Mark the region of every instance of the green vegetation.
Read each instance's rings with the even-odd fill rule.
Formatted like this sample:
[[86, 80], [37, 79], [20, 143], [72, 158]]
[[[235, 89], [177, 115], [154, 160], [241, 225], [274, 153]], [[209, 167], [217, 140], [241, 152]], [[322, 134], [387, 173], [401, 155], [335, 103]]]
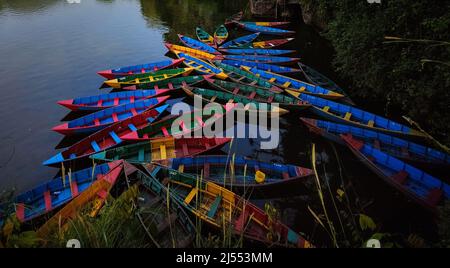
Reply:
[[341, 77], [349, 82], [348, 93], [353, 97], [359, 97], [361, 102], [373, 103], [383, 107], [386, 115], [394, 118], [396, 114], [407, 115], [422, 126], [427, 132], [449, 144], [450, 116], [448, 112], [450, 77], [450, 11], [449, 1], [438, 2], [430, 0], [382, 0], [380, 4], [369, 4], [365, 1], [357, 0], [301, 0], [302, 4], [309, 7], [326, 22], [327, 28], [323, 34], [331, 43], [335, 50], [334, 67]]

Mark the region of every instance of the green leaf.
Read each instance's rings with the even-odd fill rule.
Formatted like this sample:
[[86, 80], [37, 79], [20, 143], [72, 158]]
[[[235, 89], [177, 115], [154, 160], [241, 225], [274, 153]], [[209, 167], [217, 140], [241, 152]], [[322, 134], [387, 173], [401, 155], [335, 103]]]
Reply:
[[373, 220], [369, 216], [362, 214], [359, 215], [359, 220], [360, 226], [363, 231], [368, 229], [373, 230], [375, 230], [376, 226], [376, 225]]

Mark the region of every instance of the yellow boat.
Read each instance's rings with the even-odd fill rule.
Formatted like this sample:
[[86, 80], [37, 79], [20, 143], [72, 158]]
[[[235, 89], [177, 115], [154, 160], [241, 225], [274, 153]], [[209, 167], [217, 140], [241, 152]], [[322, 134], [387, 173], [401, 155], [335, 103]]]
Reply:
[[175, 52], [176, 51], [185, 53], [197, 58], [199, 58], [207, 60], [222, 60], [224, 56], [218, 55], [216, 55], [206, 52], [200, 50], [187, 47], [168, 43], [165, 43], [165, 45], [171, 52]]
[[120, 88], [130, 86], [143, 84], [148, 83], [155, 82], [175, 77], [180, 75], [187, 76], [195, 69], [191, 68], [177, 68], [175, 69], [168, 69], [160, 70], [150, 73], [141, 74], [128, 76], [110, 80], [105, 81], [101, 88], [107, 87]]

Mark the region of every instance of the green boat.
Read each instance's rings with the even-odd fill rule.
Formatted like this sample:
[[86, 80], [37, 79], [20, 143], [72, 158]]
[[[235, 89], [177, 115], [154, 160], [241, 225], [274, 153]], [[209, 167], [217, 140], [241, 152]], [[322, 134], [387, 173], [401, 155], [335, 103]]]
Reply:
[[175, 77], [181, 75], [187, 76], [195, 69], [191, 68], [178, 68], [176, 69], [164, 69], [149, 73], [139, 74], [122, 77], [115, 79], [108, 80], [103, 83], [102, 88], [107, 87], [119, 88], [129, 86], [152, 82], [159, 81]]
[[265, 88], [274, 92], [280, 93], [284, 91], [283, 90], [273, 85], [267, 81], [253, 74], [240, 69], [236, 67], [230, 65], [224, 64], [218, 61], [213, 62], [217, 67], [221, 68], [224, 72], [232, 81], [243, 84], [253, 86], [257, 86]]
[[211, 46], [214, 45], [214, 38], [207, 32], [200, 27], [196, 27], [196, 33], [198, 40], [206, 44]]
[[259, 102], [272, 103], [279, 103], [280, 106], [284, 108], [290, 109], [290, 108], [302, 110], [311, 106], [308, 102], [300, 101], [299, 99], [269, 91], [267, 89], [255, 86], [243, 85], [239, 83], [231, 82], [209, 78], [205, 80], [214, 88], [233, 94], [253, 99]]
[[[226, 103], [239, 103], [244, 105], [246, 110], [251, 110], [252, 105], [258, 110], [267, 109], [267, 113], [272, 117], [277, 117], [287, 113], [289, 111], [272, 105], [261, 102], [255, 99], [248, 97], [236, 94], [225, 92], [208, 89], [200, 88], [184, 87], [182, 88], [189, 96], [194, 97], [194, 95], [199, 95], [206, 102], [213, 102], [220, 101]], [[236, 109], [240, 109], [237, 106]]]
[[181, 138], [167, 137], [119, 147], [103, 151], [90, 156], [93, 160], [110, 162], [122, 159], [133, 164], [143, 164], [150, 163], [153, 161], [158, 161], [182, 157], [191, 157], [221, 147], [231, 140], [230, 138]]
[[166, 79], [164, 80], [155, 81], [146, 83], [141, 83], [137, 85], [127, 86], [129, 87], [123, 87], [122, 89], [126, 90], [149, 89], [179, 89], [184, 85], [191, 85], [191, 86], [195, 85], [204, 81], [205, 77], [209, 77], [213, 75], [197, 75], [195, 76], [184, 76]]
[[[206, 106], [198, 117], [195, 113], [184, 114], [186, 120], [181, 121], [181, 117], [172, 115], [142, 128], [121, 137], [122, 140], [131, 141], [135, 142], [173, 136], [178, 137], [188, 133], [193, 132], [202, 128], [213, 124], [220, 118], [233, 109], [234, 105], [226, 105], [221, 114], [214, 111], [208, 112]], [[180, 127], [172, 130], [172, 125], [177, 119]]]
[[217, 45], [221, 45], [228, 37], [229, 34], [226, 27], [224, 25], [220, 25], [216, 30], [214, 34], [214, 40]]

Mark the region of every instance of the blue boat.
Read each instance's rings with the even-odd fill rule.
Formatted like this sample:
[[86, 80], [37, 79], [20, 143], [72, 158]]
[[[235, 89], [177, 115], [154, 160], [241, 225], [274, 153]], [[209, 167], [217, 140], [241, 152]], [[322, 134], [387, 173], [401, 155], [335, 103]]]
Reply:
[[450, 186], [438, 179], [412, 166], [361, 141], [354, 138], [350, 135], [340, 135], [348, 147], [355, 155], [375, 173], [381, 178], [398, 190], [402, 192], [410, 198], [427, 209], [436, 212], [436, 207], [440, 201], [449, 199], [450, 195]]
[[57, 126], [52, 129], [53, 130], [64, 135], [83, 134], [95, 132], [108, 126], [114, 123], [116, 123], [136, 115], [140, 114], [145, 111], [164, 103], [171, 96], [166, 96], [162, 97], [154, 98], [113, 107], [96, 112], [79, 118], [62, 124]]
[[236, 48], [234, 49], [220, 49], [221, 52], [225, 52], [230, 54], [245, 55], [281, 55], [295, 53], [296, 51], [297, 50], [292, 50], [272, 49], [266, 49], [250, 48], [246, 48], [238, 49], [240, 48]]
[[119, 176], [122, 165], [122, 160], [114, 162], [95, 166], [94, 169], [92, 167], [71, 173], [69, 178], [69, 174], [65, 174], [64, 178], [60, 177], [53, 179], [17, 196], [15, 200], [16, 212], [16, 216], [21, 222], [25, 222], [35, 218], [62, 206], [74, 198], [87, 189], [102, 175], [105, 175], [113, 170], [120, 169], [115, 175]]
[[236, 23], [237, 26], [248, 31], [254, 32], [258, 32], [262, 34], [273, 35], [278, 35], [282, 36], [287, 35], [291, 35], [295, 33], [294, 31], [285, 30], [277, 28], [248, 24], [240, 23]]
[[284, 57], [278, 56], [272, 56], [252, 55], [224, 55], [224, 59], [250, 61], [264, 63], [272, 63], [279, 64], [296, 62], [300, 60], [299, 58]]
[[246, 35], [229, 41], [225, 43], [220, 46], [220, 49], [231, 48], [236, 48], [242, 46], [244, 46], [250, 43], [254, 40], [259, 36], [259, 33], [253, 33], [255, 34]]
[[328, 100], [314, 96], [286, 89], [285, 91], [295, 97], [311, 104], [313, 112], [324, 118], [335, 122], [342, 123], [385, 133], [397, 136], [402, 136], [412, 138], [427, 138], [424, 133], [388, 119], [360, 109], [350, 106]]
[[[237, 156], [233, 159], [227, 155], [221, 156], [206, 155], [193, 157], [175, 158], [161, 162], [163, 164], [172, 169], [178, 170], [180, 172], [200, 175], [200, 171], [203, 171], [203, 179], [212, 181], [220, 185], [225, 185], [226, 187], [251, 189], [254, 188], [262, 189], [272, 187], [273, 185], [284, 184], [306, 179], [314, 174], [312, 170], [307, 168], [291, 165], [264, 162], [240, 156]], [[256, 176], [257, 171], [264, 173], [265, 179], [258, 182]], [[234, 169], [232, 175], [230, 169]]]
[[215, 55], [222, 54], [212, 47], [202, 42], [192, 38], [179, 34], [178, 35], [178, 36], [182, 43], [191, 48], [199, 50], [213, 54], [217, 54]]
[[211, 64], [185, 53], [180, 52], [178, 53], [174, 53], [180, 58], [185, 58], [184, 64], [189, 67], [193, 68], [198, 72], [202, 74], [213, 74], [217, 77], [221, 79], [226, 79], [227, 75], [219, 68]]
[[271, 83], [279, 87], [287, 89], [294, 91], [321, 97], [328, 99], [341, 99], [345, 96], [335, 92], [334, 92], [324, 88], [306, 83], [289, 77], [266, 71], [255, 68], [256, 67], [251, 68], [247, 66], [242, 66], [241, 68], [258, 76], [269, 81]]
[[127, 92], [117, 92], [92, 96], [58, 101], [58, 105], [59, 104], [73, 111], [95, 111], [116, 106], [132, 103], [134, 102], [151, 98], [164, 94], [170, 91], [170, 89], [156, 89], [154, 90], [139, 90]]
[[108, 80], [136, 74], [148, 73], [163, 69], [174, 67], [180, 64], [184, 59], [178, 59], [170, 60], [166, 60], [155, 62], [130, 66], [115, 68], [117, 69], [112, 69], [100, 71], [99, 70], [98, 74], [104, 77]]
[[409, 161], [422, 163], [433, 164], [450, 165], [450, 155], [431, 148], [396, 137], [370, 130], [348, 125], [335, 123], [321, 120], [305, 118], [300, 118], [312, 132], [320, 135], [333, 141], [345, 145], [344, 141], [340, 137], [341, 134], [349, 134], [363, 141], [384, 152], [392, 155], [398, 158]]
[[221, 62], [224, 64], [230, 65], [239, 68], [242, 66], [255, 67], [258, 69], [267, 71], [275, 73], [286, 73], [284, 74], [291, 73], [297, 73], [301, 71], [300, 69], [297, 69], [289, 67], [270, 64], [249, 61], [233, 60], [222, 60]]

